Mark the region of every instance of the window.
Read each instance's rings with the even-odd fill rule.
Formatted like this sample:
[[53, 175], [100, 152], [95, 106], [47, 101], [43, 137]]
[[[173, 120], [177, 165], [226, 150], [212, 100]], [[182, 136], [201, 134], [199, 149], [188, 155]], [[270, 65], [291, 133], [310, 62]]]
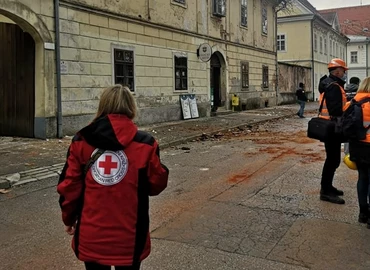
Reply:
[[338, 43], [336, 43], [335, 53], [335, 57], [338, 57], [339, 51], [338, 47]]
[[331, 39], [330, 42], [330, 56], [333, 56], [333, 44]]
[[267, 35], [268, 33], [268, 23], [267, 10], [266, 6], [267, 6], [263, 0], [262, 1], [262, 33], [263, 35]]
[[318, 43], [317, 38], [317, 34], [314, 34], [314, 50], [317, 51], [318, 49]]
[[358, 52], [356, 51], [354, 51], [350, 53], [351, 55], [351, 63], [358, 63]]
[[226, 0], [213, 0], [213, 15], [221, 17], [225, 17], [226, 15]]
[[323, 51], [323, 39], [320, 35], [320, 52], [322, 55]]
[[247, 0], [241, 0], [241, 25], [243, 26], [247, 26], [248, 24], [248, 13], [247, 4]]
[[262, 69], [262, 80], [263, 78], [262, 87], [264, 88], [268, 88], [269, 86], [269, 81], [268, 66], [263, 66]]
[[327, 55], [328, 53], [327, 38], [324, 38], [324, 54]]
[[174, 2], [182, 4], [186, 4], [186, 1], [184, 0], [171, 0]]
[[128, 50], [114, 49], [114, 76], [115, 84], [121, 84], [128, 87], [132, 91], [134, 91], [135, 87], [134, 82], [134, 52]]
[[286, 51], [286, 41], [285, 34], [278, 34], [277, 37], [277, 50], [280, 51]]
[[249, 88], [249, 63], [247, 62], [241, 62], [241, 78], [242, 88]]
[[188, 76], [187, 57], [185, 56], [179, 56], [175, 55], [174, 57], [175, 69], [175, 90], [187, 90], [188, 86]]

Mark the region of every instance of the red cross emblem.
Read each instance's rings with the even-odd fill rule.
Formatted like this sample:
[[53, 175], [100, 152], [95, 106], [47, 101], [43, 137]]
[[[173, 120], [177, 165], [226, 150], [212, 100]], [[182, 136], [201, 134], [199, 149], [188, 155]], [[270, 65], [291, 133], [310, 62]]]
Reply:
[[106, 155], [104, 161], [100, 161], [99, 164], [99, 168], [103, 168], [104, 170], [104, 174], [109, 175], [111, 174], [112, 169], [117, 169], [118, 167], [118, 163], [112, 161], [112, 156]]

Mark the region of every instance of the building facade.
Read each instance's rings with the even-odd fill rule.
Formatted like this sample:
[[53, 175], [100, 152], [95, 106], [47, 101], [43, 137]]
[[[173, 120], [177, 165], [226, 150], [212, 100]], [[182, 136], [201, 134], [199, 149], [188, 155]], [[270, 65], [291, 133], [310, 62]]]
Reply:
[[309, 98], [313, 100], [318, 100], [319, 96], [318, 87], [319, 81], [321, 77], [328, 73], [327, 64], [333, 58], [339, 58], [346, 59], [346, 49], [348, 38], [340, 32], [340, 27], [336, 20], [330, 22], [320, 15], [318, 11], [306, 0], [293, 0], [290, 7], [286, 10], [278, 13], [278, 24], [277, 39], [278, 61], [280, 62], [303, 66], [311, 68], [312, 88], [307, 90], [311, 92]]
[[[196, 96], [200, 116], [210, 116], [211, 107], [230, 109], [232, 95], [237, 94], [246, 109], [276, 104], [276, 69], [275, 16], [274, 1], [266, 0], [244, 0], [240, 1], [226, 0], [126, 0], [114, 1], [92, 0], [61, 0], [59, 8], [60, 35], [55, 34], [54, 0], [0, 0], [0, 47], [6, 48], [0, 51], [0, 63], [6, 83], [0, 84], [0, 94], [6, 97], [5, 101], [7, 108], [0, 112], [0, 135], [38, 137], [43, 138], [56, 135], [59, 127], [64, 135], [73, 133], [91, 121], [96, 111], [100, 95], [104, 88], [117, 83], [128, 85], [135, 96], [139, 110], [137, 124], [148, 124], [181, 119], [180, 95], [192, 94]], [[208, 59], [199, 59], [199, 47], [210, 52]], [[58, 44], [60, 44], [60, 63], [55, 61]], [[60, 72], [60, 87], [57, 83]]]
[[369, 46], [370, 38], [370, 23], [369, 19], [370, 5], [364, 5], [360, 6], [356, 6], [335, 9], [323, 10], [318, 11], [324, 16], [329, 17], [333, 14], [336, 14], [342, 33], [348, 36], [349, 40], [347, 47], [347, 59], [346, 59], [349, 69], [348, 74], [348, 78], [357, 77], [362, 80], [369, 75], [369, 67], [370, 61], [369, 56], [370, 50]]

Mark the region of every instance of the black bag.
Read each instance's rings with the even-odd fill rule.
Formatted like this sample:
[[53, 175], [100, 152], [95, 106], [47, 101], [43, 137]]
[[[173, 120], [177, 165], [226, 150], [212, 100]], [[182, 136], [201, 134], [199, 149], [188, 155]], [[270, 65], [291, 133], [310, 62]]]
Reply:
[[364, 127], [363, 124], [362, 103], [370, 102], [370, 98], [366, 98], [359, 101], [352, 99], [350, 105], [347, 109], [343, 114], [341, 123], [341, 127], [343, 136], [349, 140], [365, 140], [367, 132], [370, 126]]
[[307, 136], [310, 138], [319, 140], [324, 142], [329, 140], [332, 139], [335, 134], [335, 122], [330, 120], [318, 117], [316, 117], [311, 119], [308, 123]]
[[[327, 119], [319, 117], [316, 117], [311, 119], [308, 123], [307, 136], [310, 138], [319, 140], [324, 142], [334, 138], [333, 137], [336, 133], [337, 128], [336, 125], [337, 121], [332, 121], [331, 119]], [[325, 93], [322, 101], [321, 102], [319, 110], [319, 114], [320, 114], [323, 106], [323, 102], [325, 98]]]

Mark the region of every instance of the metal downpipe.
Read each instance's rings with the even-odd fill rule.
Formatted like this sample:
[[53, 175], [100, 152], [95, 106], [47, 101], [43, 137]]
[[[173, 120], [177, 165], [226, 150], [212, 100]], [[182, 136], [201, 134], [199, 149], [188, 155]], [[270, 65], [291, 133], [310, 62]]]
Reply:
[[61, 60], [60, 53], [60, 37], [59, 16], [59, 4], [60, 6], [59, 0], [54, 0], [54, 6], [55, 28], [55, 40], [56, 62], [56, 67], [57, 99], [57, 135], [58, 139], [63, 137], [62, 128], [62, 107], [61, 86], [61, 69], [60, 64]]

